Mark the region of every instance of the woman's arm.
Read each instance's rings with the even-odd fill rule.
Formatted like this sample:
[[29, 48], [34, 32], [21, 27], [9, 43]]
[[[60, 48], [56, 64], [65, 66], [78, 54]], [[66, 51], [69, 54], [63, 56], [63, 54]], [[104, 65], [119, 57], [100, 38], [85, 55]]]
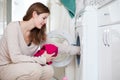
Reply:
[[80, 56], [80, 47], [79, 46], [75, 46], [68, 44], [69, 45], [65, 44], [62, 44], [54, 41], [49, 38], [46, 39], [48, 40], [44, 43], [43, 44], [47, 43], [51, 43], [56, 45], [58, 48], [58, 53], [66, 53], [72, 55], [74, 55], [79, 54]]

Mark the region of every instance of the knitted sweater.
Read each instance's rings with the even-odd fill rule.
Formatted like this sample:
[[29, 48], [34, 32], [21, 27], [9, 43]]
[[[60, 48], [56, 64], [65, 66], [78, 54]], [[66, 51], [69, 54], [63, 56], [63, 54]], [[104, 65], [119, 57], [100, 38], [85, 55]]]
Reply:
[[3, 35], [1, 39], [0, 40], [0, 65], [3, 65], [13, 63], [29, 62], [42, 64], [46, 64], [46, 58], [44, 56], [38, 57], [33, 57], [31, 56], [35, 53], [39, 46], [34, 44], [32, 44], [29, 46], [27, 45], [24, 39], [23, 34], [20, 27], [19, 22], [12, 22], [10, 23], [9, 23], [5, 30]]

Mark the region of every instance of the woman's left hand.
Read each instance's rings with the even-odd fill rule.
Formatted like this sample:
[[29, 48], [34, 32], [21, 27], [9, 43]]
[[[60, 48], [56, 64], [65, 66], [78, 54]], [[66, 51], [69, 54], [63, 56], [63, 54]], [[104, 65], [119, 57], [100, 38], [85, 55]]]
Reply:
[[43, 55], [46, 57], [46, 62], [48, 62], [52, 61], [55, 57], [54, 58], [52, 54], [49, 54], [45, 51]]

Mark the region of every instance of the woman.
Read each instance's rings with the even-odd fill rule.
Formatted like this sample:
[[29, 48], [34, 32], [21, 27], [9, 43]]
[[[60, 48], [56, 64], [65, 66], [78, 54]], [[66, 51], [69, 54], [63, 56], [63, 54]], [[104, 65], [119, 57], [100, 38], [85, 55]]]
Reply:
[[[17, 21], [9, 23], [5, 30], [0, 42], [0, 80], [50, 80], [52, 77], [54, 73], [53, 69], [51, 65], [47, 65], [46, 63], [51, 61], [55, 58], [53, 57], [45, 52], [46, 53], [42, 56], [38, 57], [33, 57], [33, 55], [36, 51], [40, 45], [46, 41], [46, 33], [45, 35], [47, 17], [49, 16], [50, 12], [48, 8], [46, 6], [39, 2], [36, 2], [29, 7], [24, 17], [23, 16], [23, 21]], [[45, 66], [43, 66], [39, 65], [41, 64]]]

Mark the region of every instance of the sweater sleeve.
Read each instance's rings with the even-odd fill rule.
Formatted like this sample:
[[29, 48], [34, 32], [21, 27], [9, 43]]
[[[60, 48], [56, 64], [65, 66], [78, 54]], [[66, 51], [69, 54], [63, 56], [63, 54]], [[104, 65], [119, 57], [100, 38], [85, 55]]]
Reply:
[[55, 44], [58, 48], [58, 53], [66, 53], [72, 55], [76, 55], [76, 54], [80, 55], [80, 47], [78, 46], [74, 46], [70, 44], [66, 45], [68, 44], [62, 44], [54, 41], [49, 38], [47, 38], [47, 41], [43, 44], [48, 43], [50, 43]]
[[18, 38], [19, 39], [18, 33], [18, 29], [16, 24], [11, 23], [7, 26], [6, 31], [6, 36], [8, 48], [10, 58], [12, 62], [12, 63], [27, 62], [33, 62], [34, 63], [35, 62], [41, 64], [46, 64], [46, 58], [44, 56], [38, 57], [33, 57], [25, 55], [24, 56], [20, 49], [19, 42]]

